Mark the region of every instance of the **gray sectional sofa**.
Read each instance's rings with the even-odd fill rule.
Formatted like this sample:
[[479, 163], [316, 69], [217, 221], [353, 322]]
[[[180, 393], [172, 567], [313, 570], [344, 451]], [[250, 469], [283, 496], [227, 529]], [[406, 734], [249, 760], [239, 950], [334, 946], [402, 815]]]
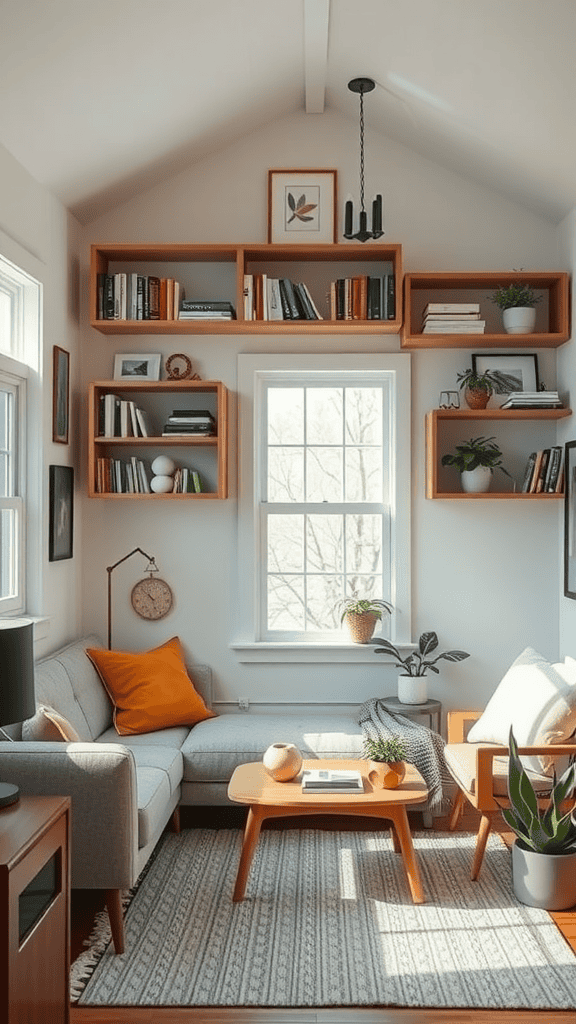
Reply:
[[[19, 785], [24, 793], [70, 795], [72, 799], [72, 887], [104, 889], [116, 952], [124, 949], [121, 893], [135, 883], [170, 820], [179, 829], [178, 809], [182, 805], [228, 805], [227, 787], [234, 768], [241, 763], [260, 760], [268, 746], [275, 741], [294, 742], [305, 757], [358, 757], [362, 748], [362, 732], [353, 715], [310, 715], [226, 713], [189, 727], [171, 728], [135, 736], [118, 736], [112, 721], [113, 707], [98, 674], [85, 652], [86, 648], [103, 646], [97, 636], [87, 636], [57, 651], [36, 664], [36, 703], [49, 706], [67, 719], [81, 739], [77, 742], [23, 741], [21, 728], [15, 732], [15, 742], [0, 742], [0, 776]], [[194, 664], [189, 670], [207, 706], [212, 705], [212, 681], [210, 668]]]

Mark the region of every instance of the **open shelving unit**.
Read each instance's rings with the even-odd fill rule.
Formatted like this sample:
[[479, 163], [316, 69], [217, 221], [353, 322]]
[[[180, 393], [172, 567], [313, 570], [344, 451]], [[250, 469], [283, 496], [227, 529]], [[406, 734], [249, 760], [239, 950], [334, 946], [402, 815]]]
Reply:
[[[400, 245], [390, 243], [364, 244], [281, 245], [263, 244], [250, 245], [173, 243], [151, 244], [94, 244], [91, 249], [90, 323], [93, 328], [107, 335], [270, 334], [370, 334], [399, 333], [402, 323], [402, 251]], [[222, 322], [169, 320], [106, 320], [98, 318], [98, 275], [121, 271], [176, 277], [184, 287], [188, 298], [203, 300], [225, 300], [233, 303], [237, 319]], [[244, 274], [266, 273], [272, 277], [286, 276], [306, 283], [324, 320], [245, 320], [243, 313]], [[394, 272], [396, 305], [394, 320], [329, 320], [329, 298], [330, 282], [338, 278], [360, 275], [381, 276], [387, 271]]]
[[[92, 382], [89, 393], [88, 494], [93, 498], [124, 500], [188, 500], [225, 499], [228, 493], [228, 392], [220, 381], [140, 381], [115, 380]], [[97, 466], [99, 458], [130, 459], [133, 455], [151, 462], [160, 454], [171, 456], [175, 461], [199, 472], [203, 483], [208, 488], [198, 493], [130, 493], [102, 492], [97, 489]], [[106, 437], [99, 434], [100, 398], [108, 392], [132, 401], [146, 410], [154, 426], [155, 436]], [[178, 401], [184, 399], [187, 406], [200, 409], [209, 408], [216, 420], [216, 436], [161, 436], [162, 426]]]
[[[523, 493], [516, 491], [490, 491], [486, 493], [468, 493], [458, 490], [449, 490], [445, 483], [448, 479], [456, 485], [456, 470], [440, 467], [440, 461], [446, 441], [447, 427], [464, 426], [468, 432], [468, 424], [473, 424], [472, 433], [479, 434], [491, 433], [492, 424], [545, 424], [571, 416], [572, 410], [565, 409], [504, 410], [500, 409], [468, 410], [463, 409], [453, 410], [434, 409], [427, 413], [425, 422], [426, 442], [426, 497], [430, 499], [445, 499], [471, 501], [501, 499], [531, 501], [556, 501], [563, 498], [563, 493]], [[523, 457], [525, 463], [527, 457], [526, 453]]]
[[[404, 276], [404, 324], [401, 335], [402, 349], [467, 348], [554, 348], [566, 342], [570, 336], [569, 275], [565, 272], [528, 272], [505, 271], [484, 273], [409, 273]], [[499, 287], [511, 281], [528, 284], [542, 297], [536, 308], [537, 317], [535, 333], [528, 334], [509, 334], [502, 331], [501, 312], [488, 297]], [[422, 332], [423, 311], [428, 302], [462, 302], [466, 301], [480, 302], [481, 317], [486, 320], [486, 333], [432, 334]]]

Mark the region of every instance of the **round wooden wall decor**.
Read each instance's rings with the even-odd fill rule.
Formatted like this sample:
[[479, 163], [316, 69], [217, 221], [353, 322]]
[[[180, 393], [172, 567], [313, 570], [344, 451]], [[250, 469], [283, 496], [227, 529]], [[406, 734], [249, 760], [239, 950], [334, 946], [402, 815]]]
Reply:
[[[169, 356], [166, 360], [165, 365], [165, 369], [169, 379], [174, 380], [187, 380], [185, 379], [200, 380], [199, 374], [192, 372], [192, 363], [188, 356], [182, 353], [176, 353]], [[178, 361], [182, 363], [182, 366], [177, 365]]]

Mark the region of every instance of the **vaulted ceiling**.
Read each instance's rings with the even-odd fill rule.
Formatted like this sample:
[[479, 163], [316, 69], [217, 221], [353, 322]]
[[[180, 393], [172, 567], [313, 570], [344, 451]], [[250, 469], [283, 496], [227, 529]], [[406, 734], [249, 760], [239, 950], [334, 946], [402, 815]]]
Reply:
[[273, 120], [300, 110], [314, 118], [331, 109], [357, 121], [359, 100], [346, 87], [351, 77], [370, 76], [378, 83], [366, 104], [366, 126], [557, 221], [576, 205], [576, 60], [576, 0], [359, 0], [0, 0], [0, 141], [34, 177], [55, 193], [81, 220], [114, 205], [116, 191], [128, 182], [135, 191]]

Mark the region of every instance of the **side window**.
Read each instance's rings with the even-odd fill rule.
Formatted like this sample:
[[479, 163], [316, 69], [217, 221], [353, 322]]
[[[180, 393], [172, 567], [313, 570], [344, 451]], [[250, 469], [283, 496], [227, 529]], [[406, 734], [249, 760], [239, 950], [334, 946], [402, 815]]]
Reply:
[[0, 358], [0, 614], [18, 612], [24, 609], [24, 587], [25, 515], [23, 491], [24, 482], [25, 424], [25, 393], [26, 383], [24, 379], [2, 371]]

